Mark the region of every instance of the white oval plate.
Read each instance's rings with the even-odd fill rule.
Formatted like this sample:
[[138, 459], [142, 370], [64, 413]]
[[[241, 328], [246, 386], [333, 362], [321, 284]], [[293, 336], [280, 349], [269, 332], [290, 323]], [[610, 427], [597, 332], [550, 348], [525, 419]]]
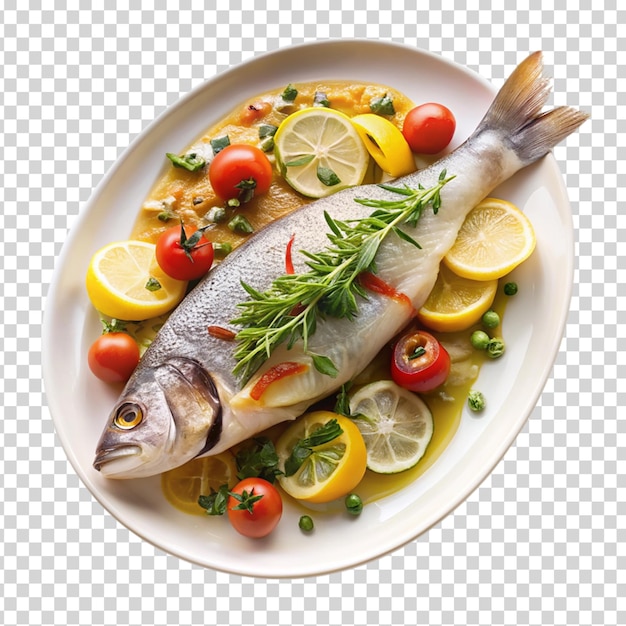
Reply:
[[494, 193], [515, 202], [533, 220], [538, 244], [533, 256], [515, 273], [521, 292], [509, 302], [503, 332], [508, 348], [505, 356], [484, 366], [477, 385], [488, 397], [488, 409], [478, 417], [466, 410], [455, 438], [434, 465], [420, 478], [400, 492], [367, 506], [360, 517], [319, 517], [313, 536], [304, 536], [297, 526], [301, 511], [288, 503], [277, 531], [263, 540], [249, 540], [235, 533], [225, 519], [190, 516], [173, 509], [162, 496], [159, 477], [127, 481], [107, 480], [92, 468], [95, 447], [118, 392], [90, 375], [86, 361], [88, 347], [100, 331], [98, 316], [89, 303], [84, 288], [84, 274], [94, 250], [111, 241], [127, 238], [138, 208], [166, 166], [165, 152], [185, 149], [204, 130], [247, 98], [292, 82], [331, 79], [358, 80], [386, 84], [406, 93], [415, 102], [436, 101], [446, 104], [456, 115], [458, 125], [452, 148], [470, 135], [492, 100], [496, 89], [472, 72], [427, 52], [395, 44], [355, 40], [339, 41], [330, 40], [292, 47], [260, 56], [219, 75], [198, 87], [157, 119], [129, 147], [94, 192], [80, 216], [63, 249], [48, 296], [43, 338], [43, 367], [47, 397], [59, 438], [73, 467], [92, 494], [121, 524], [162, 550], [199, 565], [241, 575], [268, 577], [294, 577], [316, 575], [355, 566], [388, 553], [421, 535], [459, 505], [488, 476], [523, 427], [545, 385], [560, 344], [569, 305], [573, 271], [573, 233], [570, 209], [560, 172], [552, 155], [515, 176]]

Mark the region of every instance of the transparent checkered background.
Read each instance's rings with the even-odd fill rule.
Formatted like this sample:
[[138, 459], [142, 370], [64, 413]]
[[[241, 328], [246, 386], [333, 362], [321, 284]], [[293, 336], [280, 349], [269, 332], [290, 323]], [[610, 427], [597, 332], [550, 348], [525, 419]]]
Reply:
[[[200, 2], [130, 1], [112, 10], [83, 10], [78, 0], [4, 0], [0, 27], [1, 179], [0, 326], [3, 414], [0, 424], [0, 501], [3, 537], [0, 610], [3, 624], [351, 624], [612, 625], [626, 623], [626, 420], [616, 407], [626, 405], [621, 381], [626, 377], [626, 258], [623, 254], [626, 228], [623, 199], [618, 215], [618, 195], [626, 186], [626, 40], [617, 37], [617, 25], [626, 23], [626, 12], [617, 10], [617, 2], [521, 0], [516, 10], [493, 10], [487, 1], [404, 3], [423, 8], [402, 10], [400, 2], [272, 0], [256, 2]], [[42, 386], [41, 355], [42, 310], [56, 257], [85, 200], [130, 141], [158, 114], [204, 80], [258, 53], [314, 39], [354, 37], [392, 40], [424, 48], [472, 68], [498, 85], [527, 52], [541, 48], [554, 78], [556, 104], [567, 103], [591, 112], [592, 120], [555, 152], [571, 198], [577, 237], [577, 264], [571, 311], [553, 375], [522, 433], [491, 475], [462, 505], [424, 536], [388, 556], [352, 570], [305, 580], [246, 579], [196, 567], [163, 553], [130, 533], [101, 508], [78, 480], [56, 438]]]

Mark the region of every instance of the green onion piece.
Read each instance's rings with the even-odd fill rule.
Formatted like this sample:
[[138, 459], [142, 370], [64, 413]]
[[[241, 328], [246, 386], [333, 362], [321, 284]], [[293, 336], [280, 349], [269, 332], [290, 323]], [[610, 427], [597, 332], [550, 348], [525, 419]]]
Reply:
[[176, 217], [176, 215], [168, 210], [164, 210], [157, 215], [157, 218], [159, 221], [166, 222]]
[[320, 91], [316, 91], [314, 97], [313, 106], [326, 107], [330, 107], [330, 102], [327, 97], [326, 93]]
[[213, 206], [207, 213], [205, 217], [209, 222], [214, 223], [220, 223], [225, 221], [227, 216], [226, 211], [223, 207], [219, 206]]
[[191, 172], [194, 172], [202, 168], [206, 163], [205, 159], [201, 156], [194, 153], [190, 153], [182, 156], [182, 157], [172, 153], [165, 153], [175, 167], [183, 168]]
[[214, 242], [213, 245], [214, 253], [221, 256], [225, 256], [232, 252], [232, 245], [227, 242]]
[[145, 286], [147, 290], [152, 292], [160, 290], [162, 286], [159, 281], [155, 278], [154, 277], [150, 277]]
[[292, 102], [297, 98], [298, 92], [296, 88], [291, 84], [289, 84], [282, 93], [281, 96], [282, 99], [287, 102]]
[[373, 113], [381, 115], [395, 115], [395, 110], [392, 99], [387, 93], [385, 96], [378, 98], [373, 99], [370, 103], [370, 109]]
[[412, 354], [408, 356], [408, 360], [412, 360], [418, 358], [426, 353], [426, 351], [424, 347], [420, 346], [418, 346]]
[[260, 139], [263, 139], [269, 137], [273, 137], [277, 131], [278, 127], [273, 125], [267, 124], [261, 124], [259, 128], [258, 134]]
[[210, 142], [214, 155], [216, 155], [222, 150], [226, 147], [230, 145], [230, 140], [228, 135], [213, 139]]
[[254, 230], [252, 226], [246, 217], [242, 215], [235, 215], [228, 223], [228, 227], [230, 230], [239, 234], [250, 234], [254, 232]]

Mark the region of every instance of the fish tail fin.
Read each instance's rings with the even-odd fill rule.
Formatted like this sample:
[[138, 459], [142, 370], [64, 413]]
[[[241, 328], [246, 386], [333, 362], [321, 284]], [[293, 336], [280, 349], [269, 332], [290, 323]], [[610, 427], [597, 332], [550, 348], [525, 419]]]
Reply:
[[545, 112], [541, 112], [551, 92], [551, 80], [543, 76], [542, 52], [535, 52], [518, 65], [500, 90], [477, 130], [495, 130], [503, 135], [504, 141], [509, 144], [523, 163], [528, 164], [542, 157], [574, 131], [589, 118], [588, 114], [569, 107], [558, 107]]

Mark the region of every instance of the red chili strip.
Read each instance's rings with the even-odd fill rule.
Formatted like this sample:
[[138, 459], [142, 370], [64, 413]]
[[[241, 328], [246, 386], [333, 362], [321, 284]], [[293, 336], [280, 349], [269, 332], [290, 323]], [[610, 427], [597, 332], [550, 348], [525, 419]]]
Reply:
[[359, 276], [359, 282], [365, 289], [393, 299], [400, 303], [407, 305], [413, 310], [413, 314], [416, 314], [411, 301], [406, 294], [399, 292], [393, 287], [371, 272], [362, 272]]
[[286, 247], [285, 258], [285, 270], [286, 274], [291, 275], [295, 274], [292, 258], [292, 248], [295, 237], [295, 233], [290, 239]]
[[220, 339], [228, 341], [232, 341], [236, 338], [236, 334], [234, 331], [218, 326], [213, 325], [208, 327], [208, 331], [211, 336]]
[[249, 396], [257, 402], [263, 394], [271, 384], [286, 377], [305, 372], [309, 368], [306, 364], [294, 362], [283, 362], [271, 368], [261, 376], [252, 389]]

